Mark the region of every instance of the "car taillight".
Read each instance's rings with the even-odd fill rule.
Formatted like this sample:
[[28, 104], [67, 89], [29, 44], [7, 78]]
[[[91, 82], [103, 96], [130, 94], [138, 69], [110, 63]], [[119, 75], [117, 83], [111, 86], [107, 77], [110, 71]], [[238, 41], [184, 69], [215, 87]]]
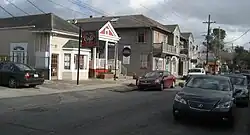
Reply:
[[25, 76], [26, 79], [29, 79], [31, 77], [29, 73], [26, 73]]

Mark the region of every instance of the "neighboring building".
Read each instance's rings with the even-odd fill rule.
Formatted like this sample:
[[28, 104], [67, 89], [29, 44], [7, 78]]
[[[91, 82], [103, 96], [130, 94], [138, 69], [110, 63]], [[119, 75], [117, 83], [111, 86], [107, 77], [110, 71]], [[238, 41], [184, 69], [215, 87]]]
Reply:
[[[118, 44], [118, 48], [119, 58], [122, 62], [123, 68], [125, 68], [129, 75], [133, 75], [133, 73], [140, 75], [148, 71], [155, 70], [167, 70], [175, 75], [179, 75], [179, 69], [180, 47], [180, 30], [178, 25], [172, 25], [174, 26], [167, 25], [163, 25], [158, 22], [151, 19], [143, 15], [130, 15], [126, 16], [104, 17], [94, 17], [79, 19], [80, 23], [93, 23], [97, 22], [110, 21], [115, 30], [121, 38]], [[129, 47], [131, 50], [131, 55], [125, 58], [122, 54], [124, 47]], [[109, 53], [109, 57], [111, 60], [114, 55], [114, 50], [110, 49]]]
[[[0, 53], [2, 61], [5, 57], [5, 60], [9, 59], [10, 61], [26, 63], [40, 70], [44, 70], [48, 79], [69, 79], [76, 80], [78, 56], [78, 39], [79, 35], [78, 33], [79, 29], [75, 25], [71, 24], [59, 17], [50, 13], [48, 14], [41, 14], [37, 15], [23, 16], [11, 18], [6, 18], [0, 19], [0, 38], [1, 46]], [[80, 79], [88, 79], [89, 65], [90, 49], [81, 49], [80, 52]]]
[[187, 42], [186, 41], [187, 45], [184, 47], [188, 48], [188, 58], [189, 60], [188, 65], [188, 69], [192, 68], [196, 68], [195, 67], [198, 62], [198, 46], [194, 44], [194, 38], [192, 33], [188, 32], [184, 33], [181, 33], [181, 35]]

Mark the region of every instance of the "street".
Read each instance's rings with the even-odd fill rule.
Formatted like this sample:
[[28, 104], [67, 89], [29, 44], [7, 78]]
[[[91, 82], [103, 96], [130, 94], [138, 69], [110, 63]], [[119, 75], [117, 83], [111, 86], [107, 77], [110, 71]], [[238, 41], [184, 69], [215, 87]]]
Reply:
[[[237, 111], [237, 119], [234, 129], [229, 129], [220, 123], [212, 123], [193, 120], [178, 122], [173, 122], [172, 111], [172, 103], [176, 90], [154, 91], [136, 91], [123, 93], [108, 91], [110, 90], [96, 90], [94, 91], [81, 91], [47, 95], [39, 96], [2, 99], [0, 103], [1, 111], [0, 116], [1, 120], [0, 124], [0, 133], [4, 135], [76, 135], [167, 135], [190, 135], [247, 135], [249, 116], [249, 108], [239, 108]], [[17, 109], [6, 109], [11, 107]]]

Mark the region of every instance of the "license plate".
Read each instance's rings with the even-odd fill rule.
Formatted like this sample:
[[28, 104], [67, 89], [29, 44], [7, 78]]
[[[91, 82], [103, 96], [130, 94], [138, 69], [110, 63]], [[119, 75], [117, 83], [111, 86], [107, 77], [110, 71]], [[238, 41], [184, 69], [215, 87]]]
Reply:
[[38, 74], [34, 74], [34, 77], [38, 77]]

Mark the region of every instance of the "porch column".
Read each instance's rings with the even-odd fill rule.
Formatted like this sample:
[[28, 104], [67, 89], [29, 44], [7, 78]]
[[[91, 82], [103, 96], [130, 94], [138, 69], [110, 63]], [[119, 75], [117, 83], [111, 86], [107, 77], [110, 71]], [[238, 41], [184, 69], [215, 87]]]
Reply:
[[106, 41], [105, 44], [105, 64], [104, 62], [105, 69], [108, 69], [108, 41]]
[[96, 73], [97, 63], [97, 49], [95, 46], [93, 49], [93, 53], [92, 56], [93, 54], [92, 59], [92, 67], [94, 71], [94, 77], [96, 77]]
[[57, 75], [58, 79], [57, 77], [58, 80], [62, 80], [62, 71], [64, 67], [63, 68], [64, 61], [62, 55], [62, 53], [59, 53], [58, 58], [58, 64]]

